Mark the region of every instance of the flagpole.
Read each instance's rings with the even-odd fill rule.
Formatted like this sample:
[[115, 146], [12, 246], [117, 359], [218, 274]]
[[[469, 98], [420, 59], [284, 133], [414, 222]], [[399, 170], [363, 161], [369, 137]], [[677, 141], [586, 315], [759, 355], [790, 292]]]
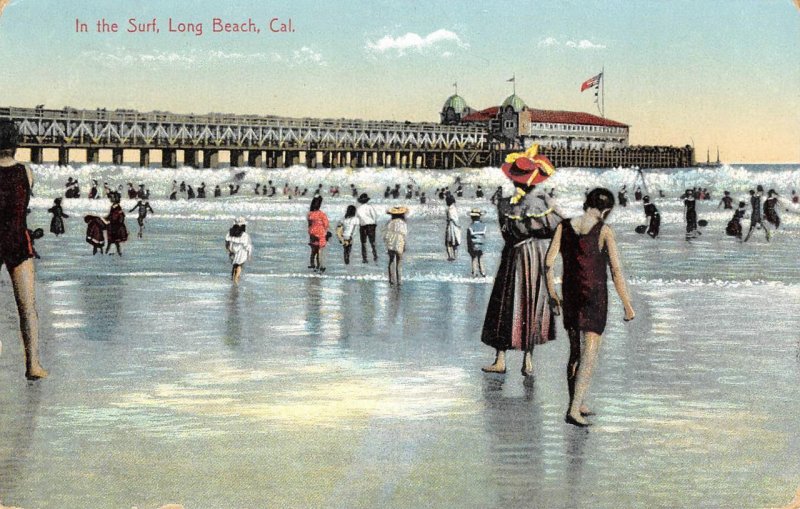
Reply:
[[603, 65], [601, 72], [601, 82], [602, 87], [601, 92], [601, 111], [602, 109], [601, 115], [604, 119], [605, 117], [604, 100], [605, 84], [605, 80], [604, 67]]

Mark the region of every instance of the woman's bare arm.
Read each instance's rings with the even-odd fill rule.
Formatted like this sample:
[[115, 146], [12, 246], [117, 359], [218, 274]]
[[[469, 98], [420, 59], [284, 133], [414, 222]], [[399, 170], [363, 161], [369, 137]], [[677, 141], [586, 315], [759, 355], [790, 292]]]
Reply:
[[630, 321], [636, 316], [632, 306], [625, 279], [621, 267], [617, 245], [611, 228], [606, 225], [602, 229], [600, 237], [601, 247], [605, 246], [609, 256], [609, 263], [613, 282], [616, 290], [623, 304], [625, 312], [625, 320]]
[[560, 223], [556, 228], [556, 229], [547, 252], [545, 261], [546, 269], [546, 282], [548, 293], [554, 305], [553, 313], [557, 315], [560, 314], [560, 300], [556, 292], [555, 286], [554, 267], [556, 259], [560, 251], [560, 245], [562, 233], [562, 226]]

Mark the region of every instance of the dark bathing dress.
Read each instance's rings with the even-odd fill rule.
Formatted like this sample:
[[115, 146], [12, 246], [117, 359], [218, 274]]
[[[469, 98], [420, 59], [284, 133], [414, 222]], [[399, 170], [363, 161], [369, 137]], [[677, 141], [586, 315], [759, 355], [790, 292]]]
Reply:
[[550, 308], [545, 279], [545, 257], [552, 233], [555, 229], [555, 221], [550, 219], [555, 213], [539, 218], [525, 216], [538, 215], [554, 207], [547, 195], [529, 193], [517, 204], [511, 204], [509, 198], [498, 202], [498, 218], [502, 235], [505, 241], [500, 263], [488, 305], [481, 338], [482, 342], [498, 350], [521, 350], [527, 352], [532, 351], [534, 346], [555, 339], [554, 317]]
[[684, 200], [684, 202], [686, 209], [685, 213], [686, 223], [686, 233], [688, 234], [693, 232], [698, 229], [697, 218], [696, 205], [696, 201], [694, 197], [691, 197]]
[[601, 335], [604, 331], [607, 319], [608, 294], [607, 287], [607, 276], [608, 254], [606, 249], [599, 249], [599, 238], [604, 222], [598, 222], [586, 235], [579, 235], [573, 228], [570, 220], [566, 219], [562, 221], [561, 252], [563, 263], [562, 293], [563, 297], [562, 307], [564, 328], [568, 331], [592, 332]]
[[26, 216], [30, 197], [30, 187], [26, 167], [20, 163], [10, 167], [0, 169], [0, 264], [5, 264], [8, 269], [13, 269], [26, 260], [34, 256], [33, 246], [28, 232]]
[[107, 226], [108, 245], [128, 241], [128, 232], [125, 223], [125, 214], [118, 203], [111, 206], [110, 212], [106, 219], [110, 222]]

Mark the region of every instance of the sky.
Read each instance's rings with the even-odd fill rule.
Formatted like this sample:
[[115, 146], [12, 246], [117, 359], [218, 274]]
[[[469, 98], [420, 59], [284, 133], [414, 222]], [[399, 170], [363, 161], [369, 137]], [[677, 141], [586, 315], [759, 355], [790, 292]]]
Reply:
[[[698, 159], [704, 159], [707, 148], [727, 162], [800, 162], [800, 9], [793, 0], [679, 0], [445, 1], [383, 0], [332, 2], [296, 1], [118, 0], [10, 0], [0, 19], [0, 62], [4, 62], [5, 79], [0, 91], [0, 105], [155, 110], [191, 113], [222, 112], [292, 116], [438, 121], [442, 105], [458, 83], [458, 92], [473, 109], [499, 105], [513, 90], [508, 78], [515, 77], [516, 91], [529, 107], [598, 113], [592, 91], [580, 92], [580, 83], [604, 70], [605, 116], [630, 125], [631, 144], [695, 145]], [[254, 22], [261, 33], [213, 33], [213, 17], [228, 23]], [[130, 17], [143, 25], [155, 18], [160, 32], [127, 32]], [[169, 32], [170, 17], [174, 28], [180, 23], [203, 24], [202, 34]], [[118, 33], [98, 33], [96, 23], [101, 18], [118, 24]], [[293, 32], [271, 32], [268, 25], [276, 17], [275, 29], [291, 19]], [[87, 26], [88, 32], [76, 32], [76, 19]]]

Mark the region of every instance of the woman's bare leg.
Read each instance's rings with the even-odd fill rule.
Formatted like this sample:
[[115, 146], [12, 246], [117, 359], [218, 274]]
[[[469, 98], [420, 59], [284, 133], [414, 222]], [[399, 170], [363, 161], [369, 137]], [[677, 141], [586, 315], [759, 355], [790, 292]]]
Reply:
[[591, 332], [584, 332], [584, 343], [577, 371], [573, 396], [567, 416], [581, 425], [587, 425], [588, 421], [581, 415], [581, 406], [582, 406], [591, 381], [592, 374], [597, 360], [600, 345], [602, 341], [602, 336]]
[[581, 348], [581, 342], [580, 331], [576, 330], [567, 330], [570, 343], [570, 352], [567, 367], [567, 377], [569, 400], [568, 408], [571, 407], [574, 398], [575, 386], [575, 382], [577, 375], [578, 368], [580, 364]]
[[235, 285], [238, 285], [240, 280], [242, 269], [241, 265], [235, 265], [232, 270], [232, 278]]
[[38, 320], [35, 303], [35, 272], [32, 260], [28, 259], [9, 271], [11, 279], [20, 321], [20, 327], [25, 354], [26, 377], [31, 380], [48, 377], [48, 372], [40, 365], [38, 341], [39, 337]]

